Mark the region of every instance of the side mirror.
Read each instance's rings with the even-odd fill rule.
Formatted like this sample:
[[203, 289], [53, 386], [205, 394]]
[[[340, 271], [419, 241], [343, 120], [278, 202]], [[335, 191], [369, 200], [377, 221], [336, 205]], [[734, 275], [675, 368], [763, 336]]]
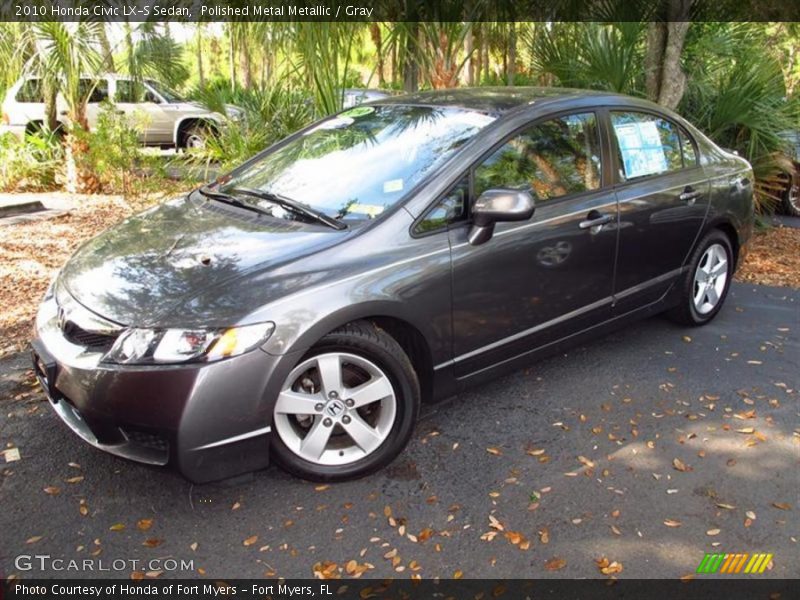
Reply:
[[476, 201], [472, 209], [473, 224], [468, 236], [468, 240], [471, 245], [479, 245], [488, 241], [493, 235], [495, 222], [510, 222], [527, 220], [533, 215], [535, 207], [534, 199], [529, 192], [509, 189], [492, 189], [484, 192]]

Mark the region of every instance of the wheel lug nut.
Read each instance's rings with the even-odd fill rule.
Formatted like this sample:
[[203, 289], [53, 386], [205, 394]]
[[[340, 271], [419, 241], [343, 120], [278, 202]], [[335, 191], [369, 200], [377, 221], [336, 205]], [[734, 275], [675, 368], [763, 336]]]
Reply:
[[345, 424], [349, 424], [351, 420], [351, 419], [349, 416], [345, 415], [344, 417], [343, 415], [342, 422]]
[[334, 391], [333, 391], [329, 393], [329, 398], [336, 398], [338, 397], [338, 393]]
[[333, 421], [329, 418], [325, 418], [323, 421], [323, 425], [327, 427], [333, 426], [332, 425]]
[[315, 406], [315, 410], [319, 412], [323, 410], [324, 406], [322, 403], [317, 403]]
[[352, 399], [346, 399], [345, 402], [346, 406], [352, 408], [354, 405], [354, 400]]

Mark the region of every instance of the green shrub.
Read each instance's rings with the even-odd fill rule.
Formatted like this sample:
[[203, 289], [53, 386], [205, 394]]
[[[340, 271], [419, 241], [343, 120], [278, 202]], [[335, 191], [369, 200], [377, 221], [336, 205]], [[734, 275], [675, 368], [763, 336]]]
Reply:
[[137, 195], [152, 186], [153, 178], [157, 179], [165, 177], [163, 161], [157, 156], [145, 154], [139, 140], [147, 124], [146, 115], [135, 115], [133, 120], [120, 117], [112, 104], [102, 105], [95, 128], [90, 132], [81, 131], [75, 133], [87, 143], [88, 151], [77, 159], [99, 178], [103, 191], [110, 193], [121, 193], [127, 198]]
[[0, 191], [38, 191], [52, 189], [57, 186], [57, 179], [61, 171], [63, 156], [63, 149], [58, 134], [40, 132], [25, 136], [23, 141], [9, 134], [0, 137]]
[[187, 155], [188, 160], [201, 163], [217, 163], [222, 171], [237, 165], [311, 122], [314, 117], [313, 103], [307, 94], [289, 89], [279, 83], [268, 88], [244, 90], [239, 89], [234, 92], [222, 85], [213, 85], [201, 90], [196, 90], [194, 96], [207, 108], [223, 114], [227, 103], [241, 108], [243, 113], [239, 119], [227, 119], [207, 143], [205, 149]]

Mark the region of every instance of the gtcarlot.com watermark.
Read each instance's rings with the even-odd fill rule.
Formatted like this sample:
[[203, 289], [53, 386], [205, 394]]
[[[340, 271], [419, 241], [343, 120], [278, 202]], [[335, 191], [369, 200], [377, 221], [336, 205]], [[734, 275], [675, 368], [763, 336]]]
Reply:
[[151, 572], [161, 571], [165, 572], [194, 571], [194, 560], [168, 558], [156, 558], [147, 560], [133, 559], [111, 559], [93, 558], [69, 559], [55, 558], [48, 554], [23, 554], [16, 557], [14, 561], [15, 568], [20, 571], [90, 572], [103, 572], [107, 573], [140, 571]]

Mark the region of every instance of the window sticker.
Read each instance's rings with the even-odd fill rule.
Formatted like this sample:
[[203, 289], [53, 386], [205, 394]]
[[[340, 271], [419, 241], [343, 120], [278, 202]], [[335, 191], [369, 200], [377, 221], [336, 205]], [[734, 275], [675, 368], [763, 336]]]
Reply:
[[383, 187], [383, 193], [388, 194], [402, 191], [404, 187], [403, 179], [395, 179], [384, 182]]
[[354, 213], [365, 214], [369, 216], [370, 218], [374, 218], [381, 214], [385, 210], [384, 206], [355, 203], [348, 207], [348, 213]]
[[625, 176], [629, 179], [663, 172], [668, 170], [667, 161], [656, 122], [651, 121], [632, 123], [614, 124], [614, 128], [618, 141], [623, 162]]

